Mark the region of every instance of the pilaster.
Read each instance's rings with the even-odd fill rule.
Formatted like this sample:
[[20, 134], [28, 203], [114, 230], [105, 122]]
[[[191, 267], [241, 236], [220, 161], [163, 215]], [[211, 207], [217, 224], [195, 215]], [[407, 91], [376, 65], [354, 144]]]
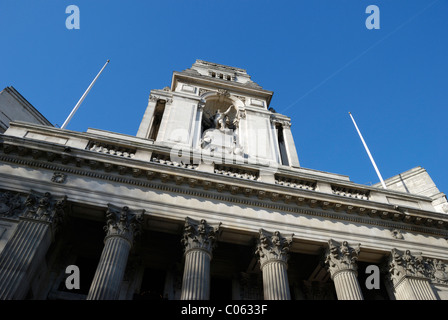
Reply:
[[264, 300], [291, 300], [287, 271], [287, 263], [289, 256], [289, 251], [292, 240], [293, 234], [283, 236], [277, 231], [272, 233], [260, 228], [256, 254], [259, 256], [260, 268], [262, 272], [263, 278]]
[[357, 277], [357, 262], [360, 249], [360, 245], [350, 246], [346, 240], [340, 243], [332, 239], [330, 239], [328, 243], [328, 248], [325, 255], [325, 263], [333, 281], [334, 281], [337, 296], [339, 300], [363, 300], [363, 296]]
[[118, 299], [121, 285], [124, 275], [130, 250], [136, 237], [140, 233], [144, 210], [134, 211], [125, 206], [121, 208], [109, 204], [107, 212], [107, 222], [104, 228], [106, 232], [105, 243], [95, 275], [91, 285], [87, 300], [114, 300]]
[[182, 241], [185, 251], [185, 263], [182, 284], [181, 300], [208, 300], [210, 293], [210, 262], [212, 258], [212, 251], [215, 245], [219, 232], [220, 224], [209, 225], [204, 219], [197, 221], [187, 217], [185, 220], [184, 231]]

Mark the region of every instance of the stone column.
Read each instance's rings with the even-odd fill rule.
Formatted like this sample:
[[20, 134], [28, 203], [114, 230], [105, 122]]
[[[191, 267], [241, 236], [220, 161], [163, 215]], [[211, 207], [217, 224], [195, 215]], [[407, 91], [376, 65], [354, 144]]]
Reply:
[[104, 228], [107, 233], [104, 241], [105, 243], [96, 272], [86, 300], [118, 300], [120, 289], [125, 271], [129, 254], [135, 238], [140, 233], [144, 210], [136, 211], [132, 211], [127, 207], [119, 208], [109, 204], [107, 212], [107, 222]]
[[17, 227], [14, 233], [7, 243], [0, 255], [0, 300], [21, 300], [25, 298], [37, 269], [44, 262], [47, 251], [53, 240], [58, 227], [63, 219], [66, 202], [66, 196], [59, 200], [54, 199], [50, 193], [40, 194], [32, 190], [24, 202], [18, 194], [14, 196], [9, 193], [2, 195], [1, 204], [2, 214], [6, 213], [9, 218], [13, 218], [17, 217], [19, 220]]
[[446, 282], [448, 278], [448, 274], [441, 268], [439, 262], [433, 264], [428, 260], [423, 258], [421, 253], [411, 253], [408, 249], [404, 252], [394, 249], [393, 249], [389, 258], [388, 267], [389, 271], [388, 275], [389, 280], [392, 285], [396, 300], [437, 300], [429, 282], [431, 277], [436, 280], [444, 278]]
[[283, 236], [276, 230], [273, 234], [260, 228], [258, 243], [256, 253], [259, 257], [260, 267], [263, 277], [263, 282], [264, 300], [291, 300], [287, 271], [287, 261], [289, 257], [288, 253], [292, 240], [293, 234], [287, 236]]
[[354, 247], [349, 246], [346, 240], [345, 242], [339, 243], [331, 239], [328, 243], [329, 245], [325, 257], [325, 263], [331, 275], [331, 277], [334, 282], [338, 300], [363, 300], [362, 292], [357, 277], [357, 260], [360, 249], [360, 245], [358, 244]]
[[210, 262], [212, 258], [212, 251], [215, 246], [220, 226], [220, 223], [215, 225], [210, 225], [203, 219], [199, 222], [187, 217], [185, 221], [184, 232], [182, 242], [185, 249], [185, 263], [182, 283], [181, 300], [208, 300], [210, 293]]

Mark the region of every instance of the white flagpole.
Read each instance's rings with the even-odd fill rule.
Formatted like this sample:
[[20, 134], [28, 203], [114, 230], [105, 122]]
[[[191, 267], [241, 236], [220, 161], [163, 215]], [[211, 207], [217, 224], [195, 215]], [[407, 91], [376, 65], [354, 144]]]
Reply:
[[89, 86], [75, 106], [71, 112], [68, 117], [63, 124], [61, 128], [61, 129], [65, 129], [68, 124], [75, 113], [78, 109], [85, 98], [91, 89], [98, 78], [105, 68], [106, 66], [110, 61], [111, 60], [107, 60], [107, 61], [104, 65], [100, 71]]
[[362, 142], [371, 161], [384, 189], [388, 189], [387, 188], [380, 173], [372, 156], [363, 138], [359, 129], [351, 113], [349, 112], [351, 118], [360, 137]]

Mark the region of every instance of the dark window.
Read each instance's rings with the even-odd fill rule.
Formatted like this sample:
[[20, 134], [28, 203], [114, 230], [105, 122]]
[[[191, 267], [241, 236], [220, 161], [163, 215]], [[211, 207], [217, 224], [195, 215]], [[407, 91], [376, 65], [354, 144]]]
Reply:
[[210, 300], [232, 300], [232, 279], [228, 278], [216, 277], [211, 277], [210, 288]]
[[164, 299], [164, 291], [166, 272], [165, 270], [161, 270], [149, 268], [146, 268], [144, 272], [139, 294], [134, 295], [134, 300], [160, 300]]
[[286, 148], [285, 141], [284, 142], [283, 128], [280, 124], [276, 125], [276, 126], [278, 137], [278, 142], [280, 155], [281, 163], [284, 165], [289, 165]]
[[149, 136], [149, 139], [156, 140], [159, 130], [165, 108], [165, 103], [160, 103], [158, 102], [155, 109], [153, 119]]

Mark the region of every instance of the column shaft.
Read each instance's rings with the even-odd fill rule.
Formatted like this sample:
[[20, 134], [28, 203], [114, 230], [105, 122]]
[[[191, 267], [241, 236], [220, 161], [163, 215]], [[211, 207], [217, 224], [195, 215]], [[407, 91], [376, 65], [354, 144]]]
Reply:
[[363, 300], [362, 292], [358, 282], [356, 272], [352, 270], [347, 269], [347, 270], [337, 272], [333, 278], [338, 299], [339, 300]]
[[291, 300], [288, 278], [287, 273], [287, 268], [286, 264], [282, 261], [275, 261], [275, 260], [267, 263], [263, 266], [262, 271], [263, 278], [264, 300]]
[[111, 237], [106, 240], [104, 248], [88, 295], [87, 300], [115, 300], [118, 298], [121, 285], [124, 275], [131, 246], [127, 240], [119, 237]]
[[185, 254], [185, 263], [182, 287], [181, 300], [208, 300], [210, 293], [210, 264], [211, 258], [209, 254], [203, 250], [191, 250]]
[[395, 296], [397, 300], [437, 300], [437, 299], [428, 281], [429, 280], [416, 278], [404, 277], [400, 282], [395, 288]]
[[40, 263], [39, 262], [44, 256], [51, 242], [51, 237], [49, 224], [30, 221], [22, 220], [18, 224], [16, 231], [6, 245], [0, 256], [0, 300], [6, 300], [17, 299], [19, 300], [24, 298], [29, 288], [29, 281], [33, 272]]
[[107, 218], [107, 223], [105, 227], [107, 234], [105, 239], [105, 243], [96, 272], [86, 300], [117, 300], [119, 297], [120, 290], [127, 264], [128, 257], [135, 237], [140, 233], [141, 225], [143, 218], [144, 210], [137, 211], [132, 211], [126, 206], [122, 208], [117, 207], [108, 203]]

